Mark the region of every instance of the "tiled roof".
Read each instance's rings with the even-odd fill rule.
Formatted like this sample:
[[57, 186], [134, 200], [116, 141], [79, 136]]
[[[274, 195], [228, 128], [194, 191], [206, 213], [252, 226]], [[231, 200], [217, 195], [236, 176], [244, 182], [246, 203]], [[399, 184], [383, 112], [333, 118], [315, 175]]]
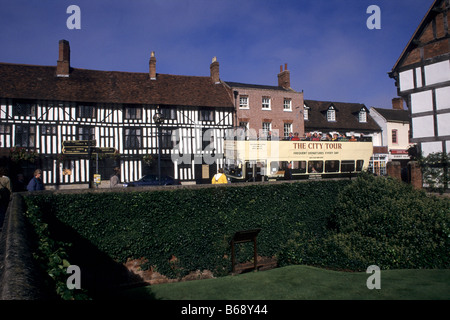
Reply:
[[[356, 103], [349, 103], [325, 101], [304, 100], [305, 105], [310, 108], [308, 112], [308, 120], [305, 120], [305, 131], [321, 130], [340, 131], [347, 131], [378, 132], [382, 130], [370, 115], [368, 110], [364, 104]], [[327, 111], [330, 106], [334, 106], [336, 113], [336, 121], [327, 121]], [[363, 107], [367, 112], [367, 122], [363, 123], [359, 121], [359, 112]]]
[[209, 107], [222, 107], [233, 108], [233, 103], [229, 89], [223, 84], [214, 84], [210, 77], [188, 76], [157, 74], [157, 80], [150, 80], [148, 73], [117, 72], [91, 70], [71, 68], [69, 77], [56, 77], [56, 66], [37, 66], [17, 64], [0, 63], [0, 97], [5, 98], [35, 99], [101, 103], [139, 104], [192, 106]]
[[406, 122], [408, 123], [410, 119], [408, 110], [387, 109], [379, 108], [371, 108], [373, 109], [377, 112], [384, 118], [388, 121], [402, 122]]

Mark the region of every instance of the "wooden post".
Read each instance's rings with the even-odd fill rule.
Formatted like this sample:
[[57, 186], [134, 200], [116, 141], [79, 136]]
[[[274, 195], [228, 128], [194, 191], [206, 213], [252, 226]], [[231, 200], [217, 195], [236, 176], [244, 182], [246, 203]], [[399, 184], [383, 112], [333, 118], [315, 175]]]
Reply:
[[253, 241], [254, 251], [254, 270], [257, 270], [257, 249], [256, 240], [258, 233], [262, 230], [260, 229], [252, 229], [254, 230], [250, 230], [240, 231], [236, 232], [231, 241], [232, 266], [232, 271], [234, 274], [235, 270], [235, 244], [237, 243], [241, 243]]

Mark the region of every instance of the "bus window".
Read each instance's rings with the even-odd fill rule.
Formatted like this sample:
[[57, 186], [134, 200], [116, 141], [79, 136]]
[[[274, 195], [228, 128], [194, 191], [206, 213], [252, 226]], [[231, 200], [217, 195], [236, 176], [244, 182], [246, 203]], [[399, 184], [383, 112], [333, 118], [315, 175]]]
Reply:
[[325, 161], [325, 172], [339, 172], [339, 161], [337, 160], [327, 160], [329, 161]]
[[341, 163], [341, 172], [351, 172], [355, 171], [355, 161], [353, 160], [343, 160]]
[[234, 161], [227, 160], [225, 163], [225, 172], [226, 174], [238, 177], [241, 177], [242, 175], [242, 162], [238, 160]]
[[358, 172], [362, 171], [364, 163], [364, 160], [357, 160], [356, 165], [356, 171], [360, 171]]
[[322, 173], [323, 171], [323, 161], [309, 161], [308, 164], [308, 173]]
[[295, 173], [306, 173], [306, 161], [293, 161], [292, 171], [293, 175]]
[[261, 162], [257, 162], [257, 174], [262, 175], [260, 176], [265, 176], [266, 174], [266, 162], [264, 161], [259, 161]]
[[272, 161], [270, 164], [270, 174], [274, 174], [279, 171], [279, 162], [277, 161]]

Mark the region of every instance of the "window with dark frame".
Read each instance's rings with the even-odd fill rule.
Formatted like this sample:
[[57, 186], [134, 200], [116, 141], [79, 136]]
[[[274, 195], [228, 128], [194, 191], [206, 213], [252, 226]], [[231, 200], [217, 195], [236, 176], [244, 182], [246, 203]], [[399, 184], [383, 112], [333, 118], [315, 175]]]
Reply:
[[161, 147], [164, 148], [168, 149], [172, 149], [174, 145], [172, 138], [172, 129], [164, 128], [162, 129], [161, 130]]
[[0, 134], [10, 134], [11, 132], [11, 126], [9, 125], [2, 125], [4, 124], [0, 125]]
[[214, 110], [210, 109], [202, 109], [199, 111], [199, 115], [200, 121], [214, 121]]
[[125, 109], [125, 119], [132, 120], [138, 120], [142, 119], [142, 108], [139, 106], [126, 106]]
[[176, 108], [174, 107], [163, 107], [159, 109], [161, 110], [160, 111], [163, 116], [165, 120], [175, 120], [177, 119]]
[[209, 146], [211, 150], [213, 148], [214, 138], [213, 130], [211, 129], [206, 128], [202, 128], [202, 150], [206, 150], [208, 147]]
[[125, 136], [125, 148], [128, 149], [137, 149], [141, 147], [142, 143], [142, 130], [139, 128], [129, 128], [124, 130]]
[[397, 144], [398, 142], [398, 130], [394, 129], [392, 131], [392, 142], [393, 144]]
[[40, 131], [41, 135], [49, 136], [56, 135], [57, 133], [57, 127], [54, 125], [41, 125], [40, 127]]
[[13, 116], [32, 116], [32, 117], [36, 116], [36, 103], [24, 100], [16, 100], [14, 103], [13, 112]]
[[81, 118], [95, 118], [95, 107], [92, 105], [84, 105], [81, 104], [77, 106], [78, 108], [78, 117]]
[[95, 128], [93, 127], [79, 126], [81, 127], [77, 127], [77, 140], [95, 140]]
[[33, 148], [37, 145], [35, 143], [36, 141], [36, 128], [35, 126], [25, 125], [16, 125], [15, 128], [15, 146], [29, 148]]

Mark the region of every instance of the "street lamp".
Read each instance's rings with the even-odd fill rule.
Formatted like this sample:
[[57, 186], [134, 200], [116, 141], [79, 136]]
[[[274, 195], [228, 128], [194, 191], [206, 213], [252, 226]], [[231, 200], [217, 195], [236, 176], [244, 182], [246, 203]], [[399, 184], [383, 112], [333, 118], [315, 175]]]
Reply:
[[154, 115], [153, 116], [153, 120], [157, 126], [158, 142], [158, 184], [161, 184], [161, 146], [162, 142], [161, 131], [160, 125], [165, 121], [164, 116], [160, 113], [159, 106], [158, 106]]

